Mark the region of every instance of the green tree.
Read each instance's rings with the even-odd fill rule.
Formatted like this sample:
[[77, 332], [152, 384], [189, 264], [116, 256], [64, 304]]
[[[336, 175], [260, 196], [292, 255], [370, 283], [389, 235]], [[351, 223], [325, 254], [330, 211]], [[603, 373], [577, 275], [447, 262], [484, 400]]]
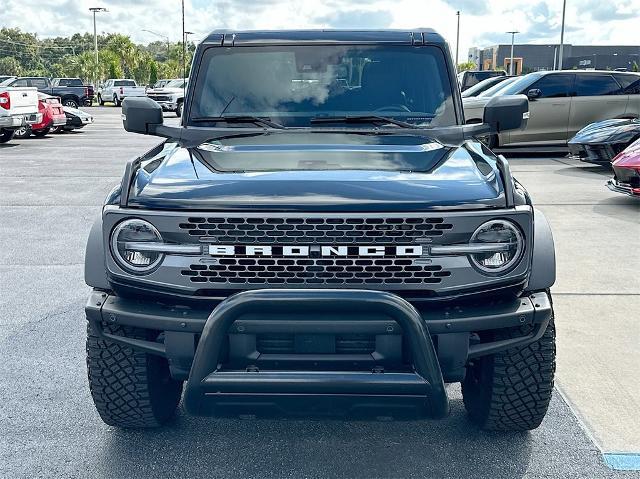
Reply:
[[158, 80], [158, 66], [157, 62], [154, 60], [150, 62], [150, 66], [149, 83], [150, 85], [154, 85]]
[[0, 75], [13, 75], [18, 76], [22, 75], [22, 67], [19, 61], [12, 57], [8, 56], [0, 58]]
[[458, 72], [461, 72], [471, 70], [475, 70], [476, 68], [476, 64], [471, 61], [470, 61], [458, 64]]

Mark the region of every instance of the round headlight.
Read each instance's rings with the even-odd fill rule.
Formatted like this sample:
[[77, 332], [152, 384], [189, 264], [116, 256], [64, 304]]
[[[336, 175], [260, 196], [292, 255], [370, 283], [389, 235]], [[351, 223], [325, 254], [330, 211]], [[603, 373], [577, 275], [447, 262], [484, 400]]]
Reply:
[[139, 219], [128, 219], [116, 225], [111, 234], [111, 247], [112, 253], [118, 264], [124, 269], [133, 273], [147, 273], [151, 271], [159, 265], [163, 258], [163, 254], [155, 251], [150, 251], [145, 247], [145, 243], [162, 243], [162, 237], [156, 228], [149, 222]]
[[515, 265], [521, 258], [524, 248], [524, 244], [523, 237], [518, 227], [514, 224], [505, 220], [491, 220], [481, 225], [473, 234], [470, 243], [477, 244], [495, 245], [499, 251], [491, 251], [473, 254], [470, 256], [473, 263], [477, 268], [486, 273], [503, 273]]

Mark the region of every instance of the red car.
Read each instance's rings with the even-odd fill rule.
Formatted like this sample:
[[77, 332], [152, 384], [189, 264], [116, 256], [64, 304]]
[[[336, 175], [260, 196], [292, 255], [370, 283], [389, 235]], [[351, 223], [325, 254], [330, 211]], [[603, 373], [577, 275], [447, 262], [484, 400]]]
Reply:
[[38, 93], [39, 103], [39, 111], [42, 115], [42, 122], [20, 128], [15, 131], [14, 137], [21, 138], [27, 138], [32, 133], [38, 137], [46, 136], [52, 128], [59, 126], [64, 126], [66, 123], [66, 116], [64, 112], [63, 107], [58, 98], [42, 93]]
[[613, 159], [612, 164], [614, 172], [614, 178], [610, 179], [607, 184], [608, 188], [613, 191], [640, 198], [640, 139], [638, 139]]

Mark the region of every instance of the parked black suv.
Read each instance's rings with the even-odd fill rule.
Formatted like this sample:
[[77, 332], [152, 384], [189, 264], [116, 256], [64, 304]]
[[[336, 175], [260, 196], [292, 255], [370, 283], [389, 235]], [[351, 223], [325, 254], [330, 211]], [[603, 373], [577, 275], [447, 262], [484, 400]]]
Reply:
[[193, 414], [320, 414], [447, 415], [449, 408], [444, 382], [461, 382], [465, 405], [472, 419], [485, 429], [524, 430], [540, 425], [552, 394], [555, 361], [555, 336], [549, 288], [555, 281], [554, 243], [545, 217], [533, 207], [525, 189], [511, 176], [508, 163], [474, 138], [523, 126], [529, 106], [525, 96], [499, 97], [487, 105], [483, 124], [466, 125], [451, 56], [444, 39], [433, 31], [324, 31], [214, 32], [197, 47], [180, 127], [164, 126], [161, 107], [148, 98], [126, 98], [122, 107], [126, 131], [164, 136], [167, 140], [128, 164], [122, 182], [110, 193], [88, 240], [85, 282], [94, 288], [86, 307], [88, 322], [87, 358], [90, 388], [97, 409], [105, 423], [122, 427], [151, 427], [163, 424], [173, 415], [185, 388], [184, 405]]

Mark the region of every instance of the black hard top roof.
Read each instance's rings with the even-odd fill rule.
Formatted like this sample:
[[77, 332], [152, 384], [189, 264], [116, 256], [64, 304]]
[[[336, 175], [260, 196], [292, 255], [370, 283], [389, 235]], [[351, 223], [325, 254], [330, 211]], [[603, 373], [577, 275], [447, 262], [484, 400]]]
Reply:
[[336, 30], [332, 29], [310, 30], [256, 30], [250, 31], [216, 30], [212, 32], [204, 39], [203, 43], [223, 44], [226, 46], [256, 44], [318, 43], [390, 43], [413, 44], [435, 43], [440, 44], [445, 43], [444, 38], [432, 29], [421, 28], [402, 30]]

